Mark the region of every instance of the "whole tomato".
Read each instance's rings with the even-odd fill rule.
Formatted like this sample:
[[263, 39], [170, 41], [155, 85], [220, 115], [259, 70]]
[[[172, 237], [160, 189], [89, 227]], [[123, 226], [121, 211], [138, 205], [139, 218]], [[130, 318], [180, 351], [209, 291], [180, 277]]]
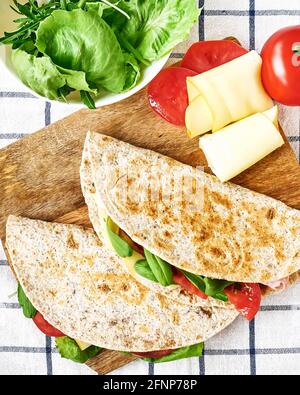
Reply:
[[262, 69], [262, 79], [265, 89], [272, 98], [283, 104], [291, 106], [300, 106], [300, 25], [297, 25], [284, 28], [278, 31], [270, 37], [264, 45], [261, 54], [263, 60]]

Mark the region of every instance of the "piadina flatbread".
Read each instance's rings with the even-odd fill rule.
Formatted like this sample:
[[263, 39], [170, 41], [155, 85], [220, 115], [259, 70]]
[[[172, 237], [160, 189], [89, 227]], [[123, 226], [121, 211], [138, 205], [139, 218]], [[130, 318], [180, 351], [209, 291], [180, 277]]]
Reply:
[[[105, 235], [105, 219], [106, 211], [99, 195], [96, 191], [95, 185], [93, 181], [92, 168], [87, 143], [84, 148], [80, 170], [81, 186], [85, 201], [88, 207], [89, 215], [93, 227], [99, 238], [108, 248], [112, 249], [111, 243]], [[187, 291], [180, 286], [175, 284], [168, 286], [164, 286], [156, 282], [151, 281], [146, 278], [139, 275], [134, 269], [133, 265], [127, 263], [127, 261], [119, 257], [116, 257], [120, 264], [137, 280], [154, 291], [185, 304], [190, 305], [207, 307], [210, 306], [217, 306], [221, 307], [234, 308], [230, 303], [224, 302], [210, 297], [206, 300], [198, 296]]]
[[202, 342], [217, 333], [231, 323], [238, 314], [234, 309], [211, 306], [194, 308], [169, 299], [149, 289], [138, 282], [128, 274], [113, 251], [105, 247], [93, 230], [73, 225], [51, 223], [14, 216], [10, 216], [7, 222], [6, 243], [12, 265], [18, 279], [25, 293], [33, 305], [44, 317], [48, 322], [68, 336], [102, 347], [115, 350], [144, 352], [154, 350], [173, 349]]
[[97, 133], [88, 133], [85, 144], [91, 165], [92, 181], [97, 197], [97, 203], [104, 206], [105, 210], [115, 223], [130, 236], [132, 240], [172, 265], [192, 273], [216, 279], [241, 282], [267, 283], [291, 276], [291, 280], [297, 277], [300, 266], [300, 212], [274, 199], [230, 183], [221, 183], [217, 178], [202, 171], [152, 151], [140, 148]]

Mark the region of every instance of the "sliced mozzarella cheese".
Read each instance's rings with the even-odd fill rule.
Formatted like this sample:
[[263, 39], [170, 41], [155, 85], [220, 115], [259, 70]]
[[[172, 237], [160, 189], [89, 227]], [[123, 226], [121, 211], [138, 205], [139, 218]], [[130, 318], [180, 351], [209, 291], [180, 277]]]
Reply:
[[145, 259], [142, 255], [135, 251], [133, 251], [133, 253], [131, 257], [128, 257], [122, 258], [125, 264], [128, 271], [133, 277], [138, 278], [138, 275], [135, 269], [135, 263], [140, 260], [144, 260]]
[[[103, 207], [98, 207], [98, 213], [100, 217], [100, 221], [102, 230], [103, 240], [106, 246], [114, 251], [107, 231], [106, 220], [107, 222], [108, 215], [106, 211]], [[124, 262], [128, 271], [132, 276], [137, 278], [137, 274], [134, 266], [137, 261], [144, 259], [142, 255], [135, 251], [134, 250], [132, 256], [128, 257], [125, 257], [121, 258]], [[114, 225], [117, 227], [114, 230], [115, 233], [118, 229], [118, 225]]]
[[[270, 109], [273, 105], [271, 98], [269, 97], [263, 87], [261, 79], [261, 70], [262, 58], [254, 51], [250, 52], [229, 62], [193, 77], [187, 77], [187, 86], [190, 102], [187, 112], [187, 126], [190, 135], [195, 136], [211, 130], [214, 132], [233, 122], [240, 120], [250, 115]], [[198, 111], [189, 108], [196, 99]], [[209, 108], [212, 116], [212, 123], [207, 116]], [[197, 96], [201, 96], [206, 100], [200, 101]], [[202, 114], [207, 115], [202, 119]], [[194, 130], [191, 130], [191, 125], [193, 125]]]
[[188, 77], [186, 82], [187, 84], [188, 99], [190, 104], [198, 95], [199, 97], [199, 91], [192, 81]]
[[75, 339], [75, 340], [79, 347], [81, 351], [85, 351], [84, 350], [91, 346], [91, 344], [81, 341], [82, 340]]
[[274, 124], [275, 120], [272, 117], [273, 112], [266, 113], [258, 113], [230, 125], [215, 133], [208, 134], [200, 138], [200, 147], [204, 152], [209, 165], [216, 176], [223, 182], [229, 180], [248, 168], [285, 143], [280, 133]]
[[279, 128], [278, 119], [279, 112], [278, 110], [278, 106], [276, 105], [270, 109], [262, 113], [264, 115], [269, 119], [273, 122], [272, 123], [277, 127], [275, 128]]
[[209, 107], [206, 102], [203, 96], [198, 96], [190, 103], [186, 110], [185, 117], [185, 121], [188, 135], [192, 138], [196, 136], [201, 135], [211, 130], [211, 126], [213, 122], [212, 114]]

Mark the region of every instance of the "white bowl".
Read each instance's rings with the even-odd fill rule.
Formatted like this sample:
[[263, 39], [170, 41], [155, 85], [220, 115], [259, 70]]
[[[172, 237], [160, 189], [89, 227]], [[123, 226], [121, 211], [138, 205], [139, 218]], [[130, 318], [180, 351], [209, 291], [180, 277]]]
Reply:
[[[162, 58], [154, 62], [149, 66], [144, 68], [139, 83], [132, 89], [124, 93], [116, 94], [108, 93], [101, 97], [95, 99], [95, 103], [97, 107], [99, 107], [115, 103], [131, 96], [146, 86], [158, 73], [166, 63], [170, 55], [170, 53]], [[17, 25], [12, 21], [19, 17], [14, 11], [10, 9], [9, 5], [13, 4], [12, 0], [0, 0], [0, 36], [3, 36], [4, 31], [11, 31], [15, 30]], [[17, 80], [20, 85], [20, 89], [30, 93], [37, 97], [43, 98], [24, 84], [22, 82], [17, 75], [11, 62], [11, 46], [0, 45], [0, 59], [13, 77]], [[82, 108], [86, 106], [80, 101], [79, 94], [75, 93], [68, 96], [68, 104], [62, 101], [58, 101], [65, 105], [71, 104]], [[21, 0], [20, 3], [26, 2], [25, 0]]]

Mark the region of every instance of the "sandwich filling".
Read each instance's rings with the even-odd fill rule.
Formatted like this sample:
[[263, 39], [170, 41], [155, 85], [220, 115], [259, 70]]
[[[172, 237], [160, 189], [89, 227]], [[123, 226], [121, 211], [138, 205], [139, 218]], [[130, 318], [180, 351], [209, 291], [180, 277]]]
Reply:
[[255, 283], [241, 283], [225, 280], [213, 279], [195, 274], [175, 267], [159, 257], [155, 255], [132, 240], [127, 233], [120, 228], [107, 214], [104, 208], [98, 209], [101, 218], [102, 233], [107, 246], [114, 249], [117, 254], [122, 258], [129, 272], [136, 278], [140, 276], [166, 287], [176, 287], [180, 286], [182, 289], [203, 299], [210, 297], [224, 302], [228, 302], [232, 303], [239, 313], [249, 320], [252, 320], [260, 308], [261, 298], [261, 288], [259, 284]]
[[245, 283], [214, 279], [192, 273], [175, 267], [159, 257], [155, 255], [132, 240], [126, 232], [119, 228], [107, 214], [104, 209], [101, 209], [103, 235], [109, 247], [114, 249], [117, 254], [123, 259], [128, 270], [135, 278], [139, 276], [160, 284], [166, 287], [180, 286], [182, 289], [203, 299], [212, 298], [233, 304], [237, 311], [248, 320], [252, 320], [259, 310], [261, 302], [263, 288], [268, 287], [276, 291], [281, 291], [288, 287], [289, 281], [289, 277], [268, 283], [261, 284], [255, 283]]

